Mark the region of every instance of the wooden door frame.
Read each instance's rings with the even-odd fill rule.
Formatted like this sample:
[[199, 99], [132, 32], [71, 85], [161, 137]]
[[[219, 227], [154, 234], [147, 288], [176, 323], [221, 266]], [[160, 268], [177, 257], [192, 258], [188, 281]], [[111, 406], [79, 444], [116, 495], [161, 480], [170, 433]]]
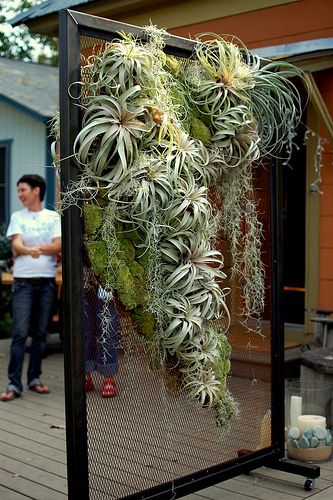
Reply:
[[315, 313], [310, 310], [318, 307], [319, 287], [319, 264], [320, 220], [320, 195], [314, 188], [313, 183], [315, 179], [314, 163], [316, 156], [319, 137], [320, 118], [313, 104], [310, 101], [307, 111], [307, 126], [309, 130], [314, 132], [314, 134], [310, 133], [308, 137], [306, 155], [306, 191], [305, 195], [306, 199], [305, 229], [305, 302], [304, 325], [304, 331], [305, 335], [310, 334], [312, 335], [314, 331], [314, 324], [310, 319]]

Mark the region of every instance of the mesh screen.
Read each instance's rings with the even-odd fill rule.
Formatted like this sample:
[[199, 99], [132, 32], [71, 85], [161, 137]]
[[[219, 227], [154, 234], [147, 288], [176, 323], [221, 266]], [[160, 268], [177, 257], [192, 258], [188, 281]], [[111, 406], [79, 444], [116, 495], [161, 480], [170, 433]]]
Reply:
[[[271, 445], [270, 415], [271, 401], [271, 367], [269, 243], [269, 169], [258, 169], [256, 183], [261, 188], [255, 191], [258, 196], [259, 212], [266, 233], [263, 256], [266, 266], [267, 289], [265, 314], [261, 326], [261, 334], [250, 330], [242, 324], [242, 296], [240, 283], [235, 279], [228, 284], [232, 290], [227, 300], [231, 316], [231, 326], [228, 338], [232, 346], [231, 369], [228, 379], [228, 387], [239, 403], [239, 416], [234, 419], [229, 429], [222, 433], [216, 427], [212, 410], [201, 408], [181, 394], [176, 395], [172, 390], [173, 380], [164, 380], [155, 373], [146, 354], [140, 346], [139, 337], [132, 323], [130, 315], [101, 290], [88, 269], [84, 269], [85, 328], [87, 372], [92, 376], [87, 381], [87, 404], [89, 467], [89, 490], [91, 499], [121, 498], [204, 469], [235, 459], [244, 452], [250, 453]], [[90, 37], [81, 36], [81, 55], [85, 58], [92, 54], [103, 50], [105, 41]], [[225, 259], [225, 271], [229, 278], [231, 260], [227, 241], [220, 240], [220, 247]], [[111, 318], [107, 335], [101, 336], [103, 318]], [[109, 381], [108, 377], [115, 381], [116, 387]], [[108, 397], [103, 397], [103, 388], [107, 393]]]

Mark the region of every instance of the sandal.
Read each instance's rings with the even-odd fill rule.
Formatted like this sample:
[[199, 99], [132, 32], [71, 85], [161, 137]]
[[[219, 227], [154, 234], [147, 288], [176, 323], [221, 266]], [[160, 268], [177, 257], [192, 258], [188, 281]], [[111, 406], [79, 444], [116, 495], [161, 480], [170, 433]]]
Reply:
[[117, 391], [115, 380], [111, 377], [106, 377], [103, 382], [102, 392], [102, 396], [103, 398], [107, 398], [112, 397], [116, 395]]
[[94, 384], [90, 373], [88, 372], [87, 371], [85, 378], [85, 388], [87, 392], [90, 392], [94, 390]]
[[7, 389], [6, 391], [2, 392], [0, 396], [0, 400], [6, 402], [11, 401], [19, 397], [21, 395], [16, 392], [17, 391]]
[[48, 387], [41, 383], [37, 384], [34, 385], [30, 386], [29, 385], [29, 390], [31, 390], [33, 392], [40, 394], [47, 394], [50, 392], [48, 388]]

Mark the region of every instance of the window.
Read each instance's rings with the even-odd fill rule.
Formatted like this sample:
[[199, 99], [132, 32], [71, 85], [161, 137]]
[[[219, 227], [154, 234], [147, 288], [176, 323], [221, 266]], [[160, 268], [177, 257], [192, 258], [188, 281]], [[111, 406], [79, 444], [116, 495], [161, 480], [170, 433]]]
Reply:
[[9, 164], [10, 142], [8, 141], [4, 142], [0, 142], [0, 223], [8, 223], [9, 213]]

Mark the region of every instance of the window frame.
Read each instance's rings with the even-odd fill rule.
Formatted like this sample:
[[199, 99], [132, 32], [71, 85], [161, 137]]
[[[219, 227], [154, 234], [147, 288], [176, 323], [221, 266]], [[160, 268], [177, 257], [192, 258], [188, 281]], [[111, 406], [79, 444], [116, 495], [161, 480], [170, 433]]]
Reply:
[[0, 209], [0, 216], [1, 218], [0, 223], [4, 223], [7, 224], [9, 220], [10, 198], [9, 185], [10, 187], [10, 171], [11, 155], [11, 151], [12, 139], [6, 139], [4, 140], [0, 139], [0, 149], [4, 148], [5, 152], [4, 173], [4, 182], [0, 184], [0, 193], [3, 187], [4, 193], [4, 197], [0, 196], [1, 204], [3, 203], [3, 207], [4, 217], [2, 218]]

